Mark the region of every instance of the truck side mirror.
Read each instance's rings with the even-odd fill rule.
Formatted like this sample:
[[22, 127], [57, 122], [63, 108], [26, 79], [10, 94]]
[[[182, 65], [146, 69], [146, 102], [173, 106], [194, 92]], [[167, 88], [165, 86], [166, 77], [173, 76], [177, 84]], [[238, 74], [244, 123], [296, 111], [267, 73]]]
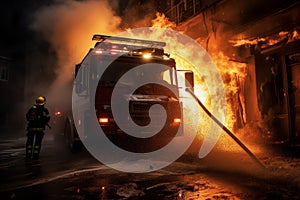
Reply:
[[192, 71], [188, 71], [186, 72], [185, 73], [185, 87], [190, 88], [194, 91], [194, 75]]
[[75, 67], [75, 77], [76, 77], [78, 72], [81, 65], [80, 64], [76, 64]]

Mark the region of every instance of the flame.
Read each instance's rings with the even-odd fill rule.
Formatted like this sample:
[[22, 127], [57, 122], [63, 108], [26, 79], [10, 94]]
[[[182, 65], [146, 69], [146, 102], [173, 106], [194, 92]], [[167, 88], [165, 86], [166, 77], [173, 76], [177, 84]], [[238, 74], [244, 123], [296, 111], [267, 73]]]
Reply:
[[158, 28], [175, 29], [176, 27], [176, 23], [169, 21], [167, 17], [164, 16], [166, 15], [157, 12], [156, 14], [156, 18], [152, 20], [152, 27], [157, 28]]
[[299, 39], [300, 39], [300, 35], [297, 30], [294, 30], [292, 33], [292, 39], [296, 40]]
[[229, 42], [233, 44], [234, 47], [242, 46], [244, 45], [248, 46], [255, 45], [259, 44], [260, 42], [264, 42], [267, 40], [264, 38], [259, 38], [251, 40], [249, 39], [245, 39], [233, 40], [229, 40]]
[[[238, 116], [236, 112], [240, 110], [244, 110], [245, 107], [243, 99], [244, 99], [241, 92], [241, 83], [242, 85], [247, 74], [246, 71], [246, 63], [240, 63], [231, 61], [228, 56], [227, 56], [222, 52], [212, 52], [212, 57], [220, 72], [222, 76], [224, 82], [227, 99], [226, 112], [227, 110], [226, 116], [225, 125], [231, 129], [231, 130], [235, 130], [236, 120], [237, 122], [237, 117], [241, 117], [246, 122], [246, 115]], [[239, 108], [239, 99], [242, 107], [243, 108]]]
[[286, 31], [282, 31], [277, 34], [280, 36], [285, 36], [289, 34], [290, 33]]
[[264, 48], [275, 45], [281, 42], [287, 42], [287, 43], [300, 39], [300, 38], [299, 34], [297, 30], [294, 30], [290, 32], [286, 31], [280, 31], [279, 33], [262, 38], [248, 39], [244, 39], [243, 37], [245, 36], [239, 36], [242, 38], [235, 40], [229, 40], [229, 44], [230, 43], [235, 47], [244, 46], [261, 45], [262, 48]]

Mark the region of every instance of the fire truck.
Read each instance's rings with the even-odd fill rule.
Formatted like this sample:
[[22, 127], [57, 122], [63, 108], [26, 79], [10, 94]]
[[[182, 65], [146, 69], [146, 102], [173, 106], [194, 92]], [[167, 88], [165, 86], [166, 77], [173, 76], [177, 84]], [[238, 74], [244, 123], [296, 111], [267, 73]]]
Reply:
[[[77, 146], [85, 136], [79, 136], [79, 133], [86, 133], [85, 127], [89, 126], [91, 118], [96, 117], [99, 125], [109, 140], [123, 149], [133, 152], [149, 152], [161, 148], [169, 142], [183, 126], [182, 111], [182, 101], [180, 100], [178, 80], [179, 74], [183, 76], [184, 86], [193, 88], [193, 72], [188, 70], [177, 70], [175, 60], [163, 50], [167, 43], [162, 42], [102, 35], [94, 35], [95, 45], [87, 54], [81, 62], [75, 66], [75, 79], [72, 92], [81, 97], [89, 96], [89, 98], [81, 98], [81, 102], [79, 105], [80, 113], [76, 121], [71, 114], [66, 118], [64, 128], [64, 134], [65, 140], [71, 151], [76, 150]], [[127, 134], [121, 127], [126, 127], [126, 120], [130, 119], [138, 126], [147, 126], [151, 121], [149, 114], [149, 109], [155, 105], [161, 105], [166, 112], [166, 120], [163, 127], [158, 133], [150, 137], [137, 137]], [[112, 97], [114, 91], [118, 99], [126, 98], [128, 102], [128, 111], [127, 116], [123, 114], [122, 124], [118, 124], [113, 113], [112, 104]], [[131, 93], [132, 89], [136, 84], [136, 80], [144, 80], [149, 78], [149, 83], [140, 86]], [[131, 70], [136, 69], [130, 77], [122, 81], [122, 77]], [[95, 116], [83, 108], [85, 107], [95, 111]], [[138, 66], [144, 66], [149, 70], [137, 70]], [[159, 119], [160, 113], [154, 113], [152, 117]], [[92, 91], [91, 85], [96, 85], [96, 93]], [[84, 99], [94, 98], [92, 101]], [[80, 105], [86, 105], [81, 108]]]

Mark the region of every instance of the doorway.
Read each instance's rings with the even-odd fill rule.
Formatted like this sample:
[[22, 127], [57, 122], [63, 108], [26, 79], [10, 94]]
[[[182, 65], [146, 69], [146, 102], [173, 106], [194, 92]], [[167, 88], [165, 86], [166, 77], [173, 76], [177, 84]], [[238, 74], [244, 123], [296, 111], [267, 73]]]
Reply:
[[294, 53], [286, 55], [285, 59], [286, 61], [287, 70], [288, 82], [288, 88], [290, 111], [290, 123], [291, 131], [290, 140], [294, 143], [300, 143], [300, 51]]

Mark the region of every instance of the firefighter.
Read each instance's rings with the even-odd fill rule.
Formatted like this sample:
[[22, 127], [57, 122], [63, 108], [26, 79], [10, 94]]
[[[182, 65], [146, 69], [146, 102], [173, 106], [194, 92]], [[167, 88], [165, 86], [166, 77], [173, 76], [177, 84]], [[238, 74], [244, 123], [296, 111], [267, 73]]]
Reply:
[[26, 153], [26, 159], [39, 159], [40, 149], [41, 151], [41, 145], [44, 134], [45, 126], [49, 124], [48, 123], [50, 119], [50, 115], [48, 110], [45, 106], [46, 102], [46, 98], [44, 96], [40, 96], [36, 98], [34, 105], [30, 108], [26, 114], [27, 124], [27, 132]]

